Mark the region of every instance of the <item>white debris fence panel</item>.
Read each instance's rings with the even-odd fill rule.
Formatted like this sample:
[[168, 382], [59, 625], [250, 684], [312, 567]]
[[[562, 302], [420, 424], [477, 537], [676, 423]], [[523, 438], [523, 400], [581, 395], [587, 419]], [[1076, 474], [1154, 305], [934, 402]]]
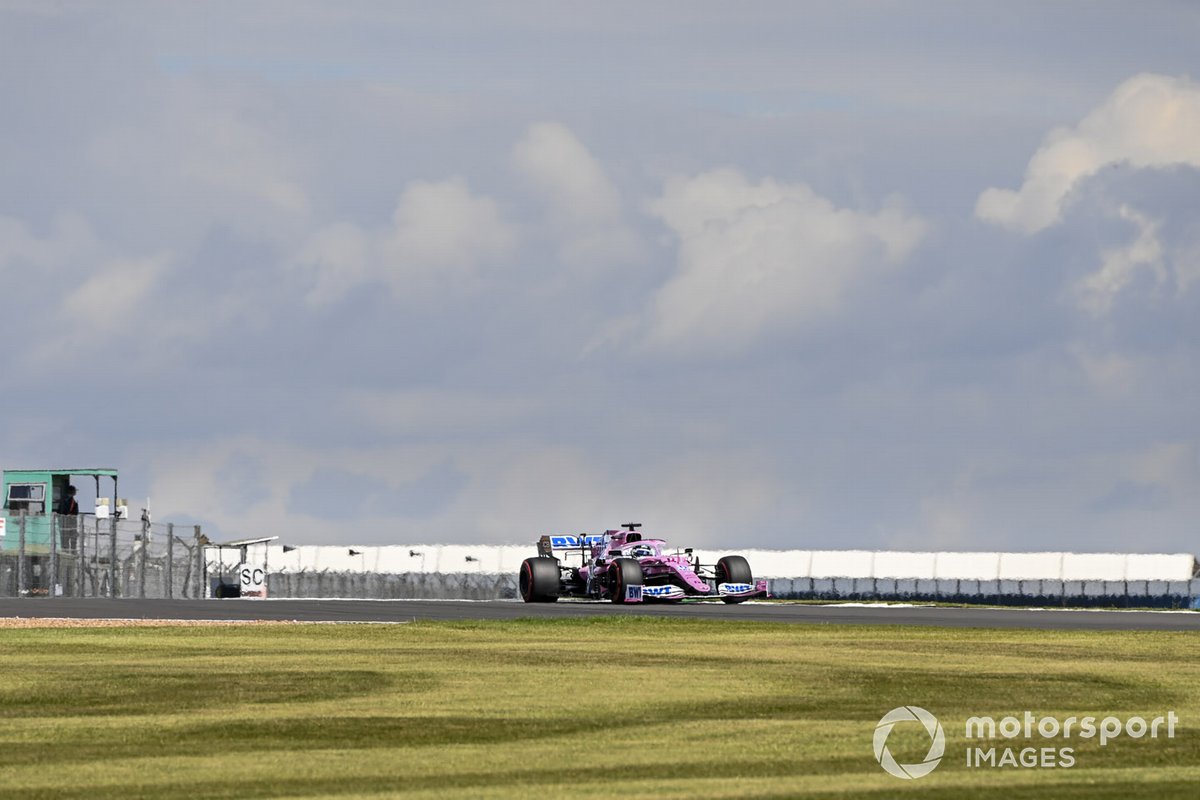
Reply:
[[[1008, 581], [1188, 581], [1194, 577], [1197, 559], [1189, 554], [942, 552], [846, 550], [774, 550], [729, 548], [721, 550], [695, 550], [702, 563], [713, 564], [724, 555], [738, 554], [746, 557], [756, 577], [768, 578]], [[524, 559], [537, 554], [533, 543], [525, 545], [414, 544], [377, 546], [307, 545], [285, 548], [272, 544], [267, 557], [272, 571], [301, 572], [352, 572], [394, 574], [515, 574]]]

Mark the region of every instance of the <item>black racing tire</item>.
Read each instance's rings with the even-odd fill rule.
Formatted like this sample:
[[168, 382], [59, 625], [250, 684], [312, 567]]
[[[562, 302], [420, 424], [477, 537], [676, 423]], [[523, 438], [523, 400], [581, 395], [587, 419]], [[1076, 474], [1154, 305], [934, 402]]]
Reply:
[[558, 558], [540, 556], [524, 559], [519, 574], [519, 589], [522, 600], [527, 603], [539, 602], [544, 603], [557, 602], [560, 590], [560, 574]]
[[643, 585], [644, 579], [640, 562], [632, 558], [617, 558], [612, 563], [609, 570], [609, 585], [611, 596], [611, 601], [616, 604], [621, 604], [625, 603], [626, 586], [637, 585]]
[[[750, 567], [746, 559], [741, 556], [734, 555], [722, 557], [716, 564], [716, 581], [718, 586], [723, 583], [745, 583], [753, 585], [754, 581]], [[722, 597], [723, 601], [730, 604], [743, 602], [745, 598]]]

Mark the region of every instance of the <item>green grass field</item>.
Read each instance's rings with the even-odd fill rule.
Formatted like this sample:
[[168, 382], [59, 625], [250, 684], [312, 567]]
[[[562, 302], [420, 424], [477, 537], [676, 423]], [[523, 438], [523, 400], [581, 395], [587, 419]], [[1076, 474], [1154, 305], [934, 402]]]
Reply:
[[[943, 797], [1197, 797], [1200, 777], [1200, 638], [1190, 634], [1057, 632], [751, 624], [638, 617], [489, 623], [0, 630], [0, 798], [267, 797], [610, 797]], [[1178, 714], [1181, 722], [1174, 739], [1073, 740], [1076, 764], [1072, 769], [966, 768], [963, 723], [970, 715], [1019, 715], [1027, 709], [1040, 716]], [[939, 716], [947, 736], [946, 758], [931, 775], [911, 782], [890, 777], [875, 762], [870, 741], [880, 716], [899, 705], [919, 705]], [[900, 762], [922, 759], [930, 741], [915, 724], [898, 726], [887, 745]]]

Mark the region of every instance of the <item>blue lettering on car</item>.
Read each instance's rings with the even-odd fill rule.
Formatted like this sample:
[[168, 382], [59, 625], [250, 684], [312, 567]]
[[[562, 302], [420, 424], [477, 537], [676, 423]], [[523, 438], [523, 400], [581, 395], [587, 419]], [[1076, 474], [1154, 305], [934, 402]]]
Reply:
[[549, 536], [552, 549], [563, 549], [578, 548], [584, 546], [593, 546], [600, 543], [603, 538], [602, 536], [592, 535], [582, 537], [574, 535]]

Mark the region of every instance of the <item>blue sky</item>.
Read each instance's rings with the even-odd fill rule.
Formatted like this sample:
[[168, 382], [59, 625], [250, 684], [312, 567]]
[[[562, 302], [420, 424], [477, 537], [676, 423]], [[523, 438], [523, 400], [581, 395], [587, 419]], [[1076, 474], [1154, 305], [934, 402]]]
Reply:
[[156, 519], [199, 522], [219, 536], [266, 534], [306, 543], [521, 542], [545, 532], [597, 530], [634, 518], [679, 542], [809, 548], [1193, 550], [1200, 501], [1200, 103], [1200, 11], [1188, 3], [625, 3], [397, 4], [355, 3], [55, 4], [0, 2], [0, 276], [4, 289], [0, 465], [117, 465], [130, 497], [150, 496]]

